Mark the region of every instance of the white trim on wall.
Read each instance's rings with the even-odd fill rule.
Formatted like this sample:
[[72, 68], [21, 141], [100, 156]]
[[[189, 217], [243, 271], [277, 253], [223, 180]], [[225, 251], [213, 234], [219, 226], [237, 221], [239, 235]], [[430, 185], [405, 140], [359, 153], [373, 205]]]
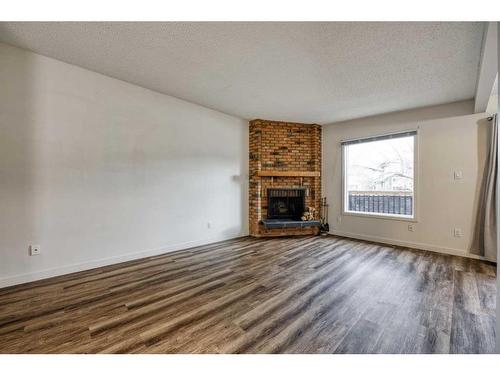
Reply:
[[186, 250], [194, 247], [211, 244], [223, 241], [247, 236], [243, 233], [237, 233], [232, 235], [218, 236], [201, 240], [191, 241], [176, 244], [164, 247], [116, 256], [106, 258], [102, 259], [63, 266], [9, 277], [0, 278], [0, 288], [26, 283], [69, 274], [93, 269], [139, 259], [146, 258], [153, 256], [161, 255], [180, 250]]
[[358, 234], [340, 231], [332, 229], [329, 233], [331, 235], [361, 240], [376, 242], [391, 245], [410, 248], [438, 253], [464, 257], [468, 258], [496, 262], [492, 259], [488, 259], [484, 257], [463, 251], [458, 249], [442, 247], [424, 243], [412, 242], [396, 240], [391, 238], [382, 237]]

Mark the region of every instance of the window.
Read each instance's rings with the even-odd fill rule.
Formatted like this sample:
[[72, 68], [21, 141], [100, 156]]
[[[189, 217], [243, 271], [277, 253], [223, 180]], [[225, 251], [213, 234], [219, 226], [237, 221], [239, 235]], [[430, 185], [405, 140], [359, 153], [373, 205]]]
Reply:
[[415, 218], [415, 185], [416, 131], [400, 133], [342, 142], [343, 162], [343, 213], [410, 219]]

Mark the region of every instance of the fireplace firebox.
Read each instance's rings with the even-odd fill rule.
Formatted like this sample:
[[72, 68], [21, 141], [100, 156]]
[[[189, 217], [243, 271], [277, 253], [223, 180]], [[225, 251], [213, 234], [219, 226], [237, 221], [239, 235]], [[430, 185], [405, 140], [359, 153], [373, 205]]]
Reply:
[[268, 201], [268, 219], [273, 220], [300, 220], [305, 210], [305, 188], [271, 188], [267, 189]]

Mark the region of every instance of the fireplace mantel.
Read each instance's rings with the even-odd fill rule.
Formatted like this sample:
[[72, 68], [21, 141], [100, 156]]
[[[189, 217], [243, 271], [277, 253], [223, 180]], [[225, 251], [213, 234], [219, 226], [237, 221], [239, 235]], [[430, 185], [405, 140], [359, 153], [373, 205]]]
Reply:
[[320, 172], [318, 171], [288, 171], [270, 170], [266, 170], [262, 171], [262, 170], [257, 172], [257, 176], [262, 177], [320, 177]]

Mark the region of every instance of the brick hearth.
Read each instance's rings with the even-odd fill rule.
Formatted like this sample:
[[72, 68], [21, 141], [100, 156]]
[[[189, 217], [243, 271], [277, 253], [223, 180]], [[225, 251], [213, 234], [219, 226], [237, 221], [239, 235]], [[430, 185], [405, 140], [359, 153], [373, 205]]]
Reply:
[[266, 193], [268, 188], [306, 188], [306, 194], [305, 201], [306, 207], [315, 207], [319, 216], [321, 197], [321, 126], [316, 124], [307, 124], [262, 120], [258, 119], [250, 121], [249, 138], [249, 220], [250, 236], [271, 236], [316, 234], [319, 228], [300, 228], [266, 229], [260, 222], [267, 218], [267, 198]]

